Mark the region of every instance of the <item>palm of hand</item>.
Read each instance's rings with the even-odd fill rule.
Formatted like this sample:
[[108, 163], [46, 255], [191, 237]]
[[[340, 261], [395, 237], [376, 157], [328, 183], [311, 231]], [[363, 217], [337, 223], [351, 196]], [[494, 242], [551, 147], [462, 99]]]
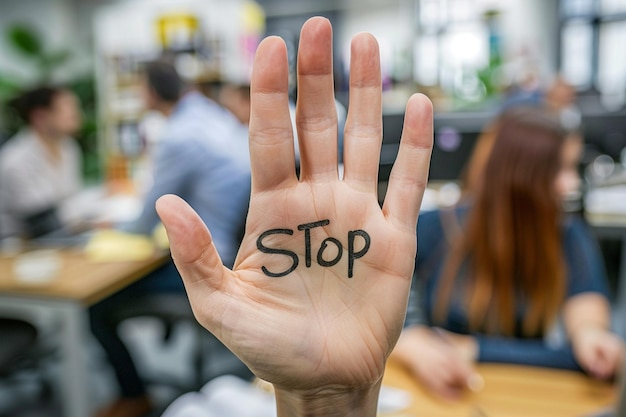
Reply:
[[[243, 302], [224, 311], [222, 325], [237, 323], [224, 339], [226, 344], [246, 346], [238, 354], [258, 376], [279, 384], [294, 384], [296, 380], [316, 387], [320, 383], [342, 383], [357, 378], [364, 383], [375, 381], [382, 373], [384, 362], [400, 332], [414, 257], [406, 254], [415, 253], [415, 240], [412, 234], [388, 225], [373, 195], [352, 190], [345, 184], [337, 182], [331, 185], [317, 184], [314, 188], [301, 182], [292, 188], [253, 197], [246, 235], [235, 266], [235, 277], [228, 278], [224, 289], [227, 294], [245, 294]], [[261, 271], [263, 265], [270, 271], [284, 271], [294, 264], [289, 256], [278, 254], [268, 256], [257, 249], [257, 240], [262, 233], [272, 229], [292, 229], [292, 236], [283, 234], [263, 240], [266, 245], [296, 253], [299, 260], [295, 270], [283, 277], [269, 277]], [[348, 278], [348, 231], [363, 230], [370, 236], [370, 247], [362, 257], [354, 260], [353, 277]], [[343, 253], [338, 263], [332, 266], [320, 266], [316, 260], [322, 241], [330, 236], [341, 243]], [[329, 225], [310, 229], [310, 255], [305, 252], [305, 231], [299, 231], [297, 225], [328, 219]], [[337, 245], [329, 244], [322, 254], [323, 260], [333, 260], [339, 256]], [[280, 365], [298, 363], [295, 375], [284, 376]], [[364, 250], [364, 238], [354, 238], [354, 253]], [[207, 309], [213, 308], [207, 299]], [[307, 267], [306, 257], [312, 261]]]

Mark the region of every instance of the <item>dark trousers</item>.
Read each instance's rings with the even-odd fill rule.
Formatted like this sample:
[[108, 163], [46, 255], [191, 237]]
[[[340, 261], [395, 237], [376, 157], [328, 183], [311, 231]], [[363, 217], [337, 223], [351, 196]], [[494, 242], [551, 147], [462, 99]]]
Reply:
[[156, 270], [137, 282], [101, 301], [90, 308], [90, 322], [92, 332], [101, 345], [108, 357], [110, 363], [113, 368], [123, 397], [130, 398], [142, 396], [146, 394], [146, 388], [138, 373], [129, 351], [119, 336], [117, 330], [121, 320], [119, 311], [135, 304], [141, 296], [164, 294], [186, 294], [181, 278], [172, 261], [167, 264]]

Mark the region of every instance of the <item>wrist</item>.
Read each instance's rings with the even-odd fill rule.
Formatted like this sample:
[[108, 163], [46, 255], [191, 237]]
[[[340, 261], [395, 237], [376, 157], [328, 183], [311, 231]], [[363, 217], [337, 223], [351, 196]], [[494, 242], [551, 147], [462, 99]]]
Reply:
[[376, 417], [378, 398], [381, 385], [381, 379], [371, 385], [363, 387], [328, 387], [312, 390], [292, 390], [275, 387], [275, 392], [278, 417]]
[[438, 328], [434, 328], [433, 331], [439, 338], [455, 347], [460, 353], [464, 359], [470, 362], [474, 362], [478, 359], [479, 349], [478, 341], [472, 335], [464, 335], [451, 332]]
[[476, 339], [472, 336], [464, 336], [461, 342], [460, 346], [464, 356], [468, 361], [472, 362], [476, 362], [478, 358], [479, 354], [479, 345]]

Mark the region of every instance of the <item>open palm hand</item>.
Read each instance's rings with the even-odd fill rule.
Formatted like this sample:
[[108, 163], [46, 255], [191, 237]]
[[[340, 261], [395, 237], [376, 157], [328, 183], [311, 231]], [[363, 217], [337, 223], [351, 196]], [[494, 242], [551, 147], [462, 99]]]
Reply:
[[358, 34], [352, 42], [349, 112], [345, 132], [345, 176], [340, 180], [337, 171], [337, 127], [332, 78], [331, 28], [327, 20], [314, 17], [303, 26], [298, 59], [298, 103], [296, 117], [301, 153], [300, 179], [295, 174], [293, 142], [288, 106], [287, 57], [284, 43], [274, 36], [264, 40], [257, 50], [251, 88], [250, 148], [252, 165], [252, 193], [246, 231], [233, 271], [222, 266], [208, 231], [194, 211], [177, 197], [167, 196], [158, 201], [158, 211], [168, 231], [174, 260], [183, 278], [196, 318], [247, 364], [255, 374], [281, 388], [316, 391], [332, 387], [361, 387], [376, 384], [382, 376], [386, 359], [399, 335], [404, 318], [416, 248], [415, 229], [418, 210], [426, 183], [432, 138], [432, 110], [428, 99], [416, 94], [408, 103], [401, 146], [391, 177], [383, 209], [378, 205], [376, 189], [381, 140], [381, 80], [378, 47], [372, 35]]

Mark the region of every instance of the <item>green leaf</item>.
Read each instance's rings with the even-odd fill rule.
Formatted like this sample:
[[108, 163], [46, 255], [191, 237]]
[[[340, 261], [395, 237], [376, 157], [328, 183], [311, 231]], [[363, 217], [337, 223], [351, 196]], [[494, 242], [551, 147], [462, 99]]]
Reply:
[[7, 34], [8, 40], [15, 50], [29, 57], [36, 57], [41, 55], [43, 49], [41, 40], [37, 32], [27, 25], [21, 24], [16, 24], [9, 28]]

